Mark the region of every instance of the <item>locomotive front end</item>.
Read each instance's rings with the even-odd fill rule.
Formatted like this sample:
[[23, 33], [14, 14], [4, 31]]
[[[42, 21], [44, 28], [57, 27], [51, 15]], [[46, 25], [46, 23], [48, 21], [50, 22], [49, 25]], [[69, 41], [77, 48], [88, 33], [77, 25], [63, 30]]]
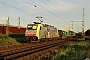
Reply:
[[25, 40], [26, 42], [37, 41], [38, 39], [37, 35], [36, 37], [37, 27], [37, 23], [36, 25], [34, 24], [29, 24], [31, 25], [27, 25], [27, 27], [25, 35], [26, 39]]

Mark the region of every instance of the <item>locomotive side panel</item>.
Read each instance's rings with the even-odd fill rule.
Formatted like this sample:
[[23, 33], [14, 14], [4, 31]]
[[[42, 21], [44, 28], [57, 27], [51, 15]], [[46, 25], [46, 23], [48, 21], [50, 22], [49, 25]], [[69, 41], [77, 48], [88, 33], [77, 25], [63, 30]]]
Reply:
[[47, 28], [45, 27], [41, 27], [40, 30], [40, 39], [43, 38], [47, 38]]
[[55, 37], [59, 37], [58, 30], [57, 28], [51, 26], [50, 29], [50, 37], [53, 38]]

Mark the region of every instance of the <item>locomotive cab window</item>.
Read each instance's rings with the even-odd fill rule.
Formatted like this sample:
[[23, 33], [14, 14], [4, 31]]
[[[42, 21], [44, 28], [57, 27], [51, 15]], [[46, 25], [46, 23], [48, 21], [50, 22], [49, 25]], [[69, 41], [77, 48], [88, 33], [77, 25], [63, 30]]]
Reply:
[[32, 26], [27, 26], [27, 29], [30, 30], [32, 29]]
[[37, 26], [27, 26], [27, 29], [30, 30], [36, 30], [37, 28]]
[[36, 30], [37, 28], [37, 26], [33, 26], [33, 28], [31, 29]]

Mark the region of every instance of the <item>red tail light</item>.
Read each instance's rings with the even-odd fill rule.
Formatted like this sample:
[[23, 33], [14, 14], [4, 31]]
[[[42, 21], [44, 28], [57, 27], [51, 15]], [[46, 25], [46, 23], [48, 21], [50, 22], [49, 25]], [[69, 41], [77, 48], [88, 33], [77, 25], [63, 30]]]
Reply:
[[26, 34], [26, 36], [35, 36], [35, 34]]

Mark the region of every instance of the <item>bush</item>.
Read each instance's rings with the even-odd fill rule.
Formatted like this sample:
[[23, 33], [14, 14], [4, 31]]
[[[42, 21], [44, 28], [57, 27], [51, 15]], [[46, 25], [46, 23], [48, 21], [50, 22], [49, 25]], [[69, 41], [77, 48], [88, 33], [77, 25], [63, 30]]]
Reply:
[[9, 37], [16, 39], [16, 41], [19, 41], [17, 42], [23, 43], [25, 39], [25, 34], [9, 34]]
[[9, 34], [9, 38], [10, 37], [14, 38], [25, 37], [25, 34]]
[[60, 52], [51, 60], [84, 60], [84, 58], [85, 58], [87, 53], [84, 47], [77, 45], [73, 45], [75, 46], [70, 46], [65, 49], [61, 49]]
[[83, 60], [90, 55], [90, 53], [88, 56], [88, 51], [90, 47], [90, 41], [77, 41], [73, 42], [68, 46], [64, 48], [61, 48], [57, 55], [56, 56], [51, 59], [53, 60]]

